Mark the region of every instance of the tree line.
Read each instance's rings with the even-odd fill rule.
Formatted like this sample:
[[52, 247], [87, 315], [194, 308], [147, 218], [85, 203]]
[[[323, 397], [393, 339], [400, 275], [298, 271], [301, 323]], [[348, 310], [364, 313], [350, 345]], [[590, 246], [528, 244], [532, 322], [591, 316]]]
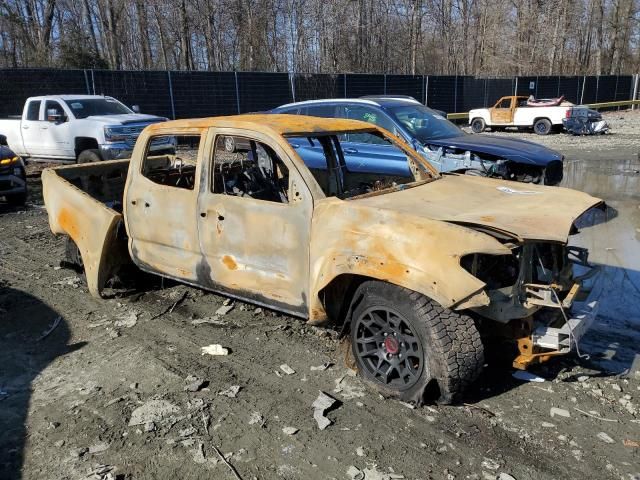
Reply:
[[564, 75], [637, 73], [640, 69], [640, 0], [189, 0], [0, 0], [0, 67], [34, 67], [239, 71], [289, 71], [315, 73], [356, 72], [410, 74], [448, 74], [490, 76], [517, 75]]

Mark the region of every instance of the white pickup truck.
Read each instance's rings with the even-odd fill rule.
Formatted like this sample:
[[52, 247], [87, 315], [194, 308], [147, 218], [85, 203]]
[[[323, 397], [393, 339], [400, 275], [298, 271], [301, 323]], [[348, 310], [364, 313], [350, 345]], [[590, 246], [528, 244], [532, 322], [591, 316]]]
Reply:
[[499, 99], [493, 107], [469, 110], [469, 124], [474, 133], [480, 133], [488, 127], [495, 131], [507, 127], [532, 128], [536, 134], [545, 135], [555, 129], [562, 130], [563, 126], [563, 121], [574, 106], [571, 102], [564, 102], [556, 106], [527, 106], [528, 96], [506, 96]]
[[[129, 158], [136, 140], [143, 129], [149, 124], [166, 121], [166, 118], [138, 113], [138, 109], [135, 105], [132, 110], [114, 98], [106, 96], [86, 95], [53, 95], [27, 98], [21, 117], [0, 119], [0, 135], [14, 152], [21, 157], [37, 157], [51, 159], [74, 160], [80, 163]], [[174, 146], [157, 144], [152, 149], [160, 150]]]

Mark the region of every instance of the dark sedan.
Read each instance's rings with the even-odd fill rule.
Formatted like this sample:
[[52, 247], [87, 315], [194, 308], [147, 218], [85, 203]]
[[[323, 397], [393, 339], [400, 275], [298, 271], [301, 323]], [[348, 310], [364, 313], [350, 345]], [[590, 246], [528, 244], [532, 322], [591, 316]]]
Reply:
[[[563, 157], [560, 153], [529, 141], [485, 135], [467, 134], [441, 114], [408, 97], [397, 97], [381, 96], [356, 99], [337, 99], [315, 100], [284, 105], [271, 111], [275, 113], [284, 113], [336, 118], [356, 119], [376, 124], [403, 138], [440, 172], [456, 172], [550, 185], [558, 185], [563, 178]], [[385, 153], [387, 147], [382, 140], [363, 139], [353, 135], [344, 151], [346, 164], [358, 165], [358, 157], [362, 155], [374, 155], [393, 170], [396, 163], [392, 155]], [[298, 150], [304, 160], [313, 158], [312, 152], [305, 153], [306, 146]], [[405, 159], [398, 159], [398, 165]]]

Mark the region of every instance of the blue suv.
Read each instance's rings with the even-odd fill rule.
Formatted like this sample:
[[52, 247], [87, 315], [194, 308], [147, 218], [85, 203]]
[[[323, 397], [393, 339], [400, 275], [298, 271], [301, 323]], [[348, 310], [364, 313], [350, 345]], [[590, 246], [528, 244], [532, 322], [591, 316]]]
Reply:
[[[372, 96], [355, 99], [337, 99], [315, 100], [289, 104], [273, 109], [270, 113], [295, 114], [322, 117], [355, 119], [375, 124], [401, 137], [440, 172], [455, 172], [549, 185], [559, 185], [563, 176], [563, 156], [557, 152], [538, 144], [524, 140], [485, 135], [468, 134], [444, 117], [442, 112], [432, 110], [410, 97], [386, 96]], [[350, 169], [357, 169], [363, 157], [368, 158], [368, 164], [377, 164], [387, 173], [408, 174], [406, 159], [382, 140], [368, 135], [352, 135], [347, 139], [343, 139], [345, 162]], [[294, 145], [305, 162], [314, 162], [315, 154], [305, 145]]]

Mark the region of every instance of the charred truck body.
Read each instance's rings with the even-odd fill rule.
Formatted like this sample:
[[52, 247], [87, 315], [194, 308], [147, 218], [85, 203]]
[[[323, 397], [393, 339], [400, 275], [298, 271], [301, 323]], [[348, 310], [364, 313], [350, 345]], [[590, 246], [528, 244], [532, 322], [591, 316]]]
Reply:
[[[386, 393], [420, 403], [428, 391], [444, 402], [454, 401], [476, 377], [484, 364], [484, 346], [479, 333], [505, 336], [519, 349], [513, 365], [521, 368], [570, 351], [595, 314], [596, 302], [589, 298], [588, 277], [594, 270], [587, 264], [586, 251], [567, 246], [569, 234], [575, 233], [574, 220], [601, 200], [577, 191], [458, 174], [441, 175], [397, 135], [369, 123], [351, 120], [267, 114], [165, 122], [146, 128], [138, 140], [131, 160], [62, 167], [43, 171], [44, 196], [52, 232], [68, 236], [81, 256], [90, 292], [99, 297], [106, 281], [126, 265], [301, 317], [313, 324], [333, 324], [350, 336], [354, 360], [364, 378]], [[406, 160], [406, 170], [376, 172], [376, 158], [363, 156], [357, 164], [346, 163], [344, 139], [357, 135], [367, 142], [381, 142]], [[301, 148], [318, 149], [325, 163], [309, 167], [299, 154]], [[177, 146], [174, 153], [156, 154], [150, 147], [156, 142], [169, 140]]]

